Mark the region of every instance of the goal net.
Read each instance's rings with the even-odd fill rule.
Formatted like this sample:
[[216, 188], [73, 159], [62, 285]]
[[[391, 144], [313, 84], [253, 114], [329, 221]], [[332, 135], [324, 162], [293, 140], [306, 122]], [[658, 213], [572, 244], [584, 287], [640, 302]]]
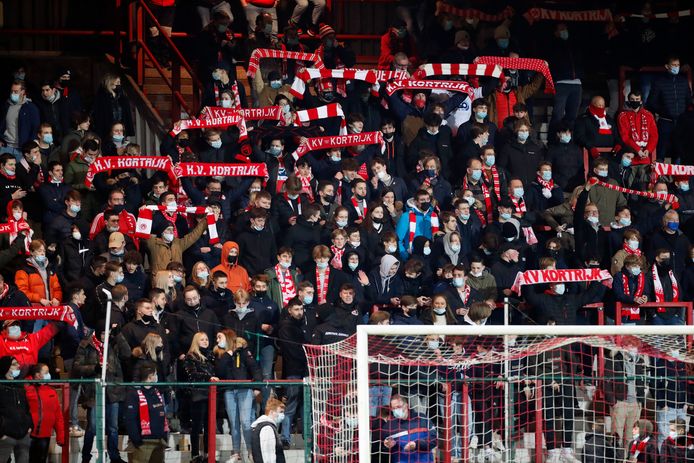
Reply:
[[339, 343], [322, 346], [306, 346], [312, 404], [313, 460], [323, 462], [517, 462], [623, 462], [637, 454], [667, 455], [663, 461], [683, 462], [694, 456], [689, 427], [690, 404], [694, 404], [694, 356], [691, 326], [373, 326], [360, 326], [356, 335]]

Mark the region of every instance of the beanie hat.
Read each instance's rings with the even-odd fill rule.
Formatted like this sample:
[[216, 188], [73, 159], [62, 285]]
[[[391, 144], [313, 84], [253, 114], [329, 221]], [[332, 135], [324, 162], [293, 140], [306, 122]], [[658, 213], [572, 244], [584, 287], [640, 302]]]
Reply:
[[14, 359], [14, 357], [10, 356], [5, 356], [0, 358], [0, 377], [4, 379], [5, 376], [9, 370], [11, 366]]
[[331, 34], [335, 34], [335, 30], [329, 25], [325, 24], [321, 24], [319, 28], [319, 35], [320, 39], [324, 39], [327, 36]]

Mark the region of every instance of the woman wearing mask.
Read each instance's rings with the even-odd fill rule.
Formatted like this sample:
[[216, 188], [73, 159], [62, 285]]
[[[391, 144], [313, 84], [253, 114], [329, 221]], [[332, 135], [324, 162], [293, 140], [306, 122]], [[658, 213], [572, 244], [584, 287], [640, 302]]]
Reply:
[[446, 298], [443, 294], [438, 294], [433, 296], [430, 307], [425, 308], [420, 315], [420, 319], [424, 325], [457, 325], [457, 319]]
[[30, 255], [21, 269], [15, 274], [15, 283], [20, 291], [24, 293], [32, 303], [39, 304], [45, 306], [56, 306], [60, 304], [62, 300], [62, 290], [53, 264], [49, 263], [46, 253], [46, 246], [43, 240], [33, 240], [29, 247]]
[[254, 355], [258, 354], [257, 350], [258, 344], [258, 336], [262, 334], [261, 324], [253, 307], [250, 306], [250, 296], [248, 292], [240, 288], [234, 295], [235, 308], [229, 310], [223, 319], [223, 325], [233, 330], [237, 335], [242, 336], [248, 340], [249, 347], [253, 351]]
[[349, 212], [347, 208], [343, 206], [338, 206], [335, 210], [332, 219], [327, 222], [323, 228], [322, 238], [321, 241], [325, 243], [330, 242], [332, 234], [336, 229], [340, 229], [344, 230], [348, 227], [349, 223]]
[[103, 138], [107, 138], [109, 134], [109, 130], [115, 122], [122, 122], [124, 127], [124, 136], [130, 136], [134, 135], [131, 106], [129, 100], [125, 95], [122, 89], [120, 76], [112, 74], [106, 74], [103, 79], [101, 85], [97, 91], [94, 104], [93, 113], [94, 130]]
[[146, 379], [141, 377], [139, 372], [142, 366], [155, 364], [157, 372], [159, 378], [163, 381], [168, 377], [169, 356], [165, 353], [164, 346], [164, 341], [160, 334], [154, 332], [150, 332], [145, 336], [138, 349], [133, 350], [133, 356], [137, 358], [133, 371], [133, 380], [140, 381]]
[[[248, 344], [244, 338], [238, 336], [230, 342], [228, 333], [234, 331], [224, 330], [218, 334], [218, 347], [222, 352], [216, 363], [216, 374], [222, 380], [262, 382], [262, 373], [255, 359], [254, 353], [248, 349]], [[243, 388], [234, 387], [224, 391], [224, 401], [232, 437], [232, 458], [240, 459], [241, 451], [241, 433], [247, 448], [250, 448], [251, 436], [251, 419], [254, 396], [259, 394], [259, 389]]]
[[[203, 332], [197, 332], [193, 337], [190, 347], [184, 359], [183, 366], [186, 380], [192, 382], [213, 382], [218, 380], [214, 372], [214, 365], [215, 361], [211, 351], [207, 334]], [[202, 462], [205, 458], [200, 452], [200, 436], [202, 432], [205, 452], [208, 450], [208, 434], [209, 430], [207, 425], [208, 399], [208, 387], [203, 387], [192, 388], [190, 404], [190, 414], [192, 422], [191, 433], [191, 455], [194, 462]]]
[[396, 257], [387, 253], [381, 259], [380, 266], [372, 271], [369, 275], [370, 284], [366, 287], [367, 299], [376, 304], [380, 304], [384, 306], [391, 306], [398, 307], [400, 304], [400, 297], [403, 293], [404, 286], [401, 278], [398, 274], [400, 263]]
[[103, 148], [103, 154], [106, 156], [122, 156], [125, 154], [128, 143], [128, 139], [125, 135], [125, 128], [122, 122], [115, 122], [110, 126], [109, 136], [105, 138]]
[[544, 160], [544, 150], [531, 136], [531, 125], [526, 119], [519, 119], [514, 125], [514, 138], [505, 145], [499, 154], [497, 162], [497, 166], [508, 171], [511, 177], [517, 177], [522, 180], [523, 185], [529, 186], [535, 181], [539, 170], [539, 164]]
[[197, 287], [200, 293], [201, 297], [205, 297], [209, 293], [210, 279], [210, 270], [208, 266], [202, 261], [197, 261], [193, 266], [191, 273], [191, 277], [190, 281], [192, 285]]
[[624, 263], [624, 259], [629, 255], [635, 255], [641, 259], [641, 269], [646, 268], [646, 261], [642, 249], [642, 237], [638, 230], [634, 229], [627, 229], [623, 235], [622, 249], [618, 250], [613, 257], [611, 263], [611, 274], [613, 275], [622, 270]]
[[149, 284], [147, 276], [142, 267], [142, 255], [138, 252], [133, 250], [126, 253], [124, 257], [124, 279], [122, 283], [128, 290], [129, 300], [136, 301], [144, 297], [149, 289]]
[[393, 220], [383, 204], [374, 202], [368, 205], [368, 212], [367, 216], [360, 226], [361, 230], [361, 234], [364, 238], [367, 251], [369, 255], [374, 255], [377, 249], [380, 238], [383, 234], [389, 231], [393, 232], [395, 228]]
[[[461, 251], [461, 246], [462, 242], [460, 234], [457, 230], [444, 235], [443, 238], [434, 243], [434, 256], [431, 260], [432, 270], [436, 271], [447, 264], [457, 265], [463, 262], [464, 257]], [[457, 228], [456, 219], [454, 216], [450, 219]]]

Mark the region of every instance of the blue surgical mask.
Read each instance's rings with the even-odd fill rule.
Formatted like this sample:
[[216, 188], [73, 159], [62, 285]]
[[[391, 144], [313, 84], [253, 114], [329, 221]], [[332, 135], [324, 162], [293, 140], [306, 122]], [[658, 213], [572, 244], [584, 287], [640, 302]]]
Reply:
[[123, 141], [124, 140], [124, 136], [122, 135], [113, 135], [112, 137], [113, 141], [119, 143]]
[[214, 71], [212, 74], [212, 76], [213, 80], [218, 81], [222, 80], [221, 79], [221, 73], [217, 71]]
[[564, 29], [564, 30], [559, 31], [559, 37], [563, 40], [568, 40], [569, 36], [569, 34], [568, 30]]
[[565, 292], [565, 284], [563, 283], [558, 283], [560, 284], [556, 284], [554, 289], [555, 293], [559, 295], [563, 295]]
[[218, 149], [222, 147], [222, 141], [220, 140], [217, 140], [213, 141], [209, 141], [210, 146], [216, 149]]
[[477, 119], [482, 120], [486, 118], [488, 113], [486, 112], [488, 111], [480, 111], [476, 113], [476, 115]]
[[518, 141], [523, 142], [524, 142], [528, 139], [529, 135], [529, 132], [527, 131], [520, 131], [517, 133], [517, 137]]
[[679, 228], [679, 222], [668, 222], [667, 225], [668, 229], [675, 231], [677, 231]]
[[343, 228], [347, 226], [348, 225], [348, 221], [346, 221], [336, 220], [336, 225], [341, 228]]
[[117, 282], [115, 283], [122, 283], [122, 282], [124, 279], [124, 274], [123, 276], [122, 274], [117, 276], [115, 281]]
[[517, 188], [513, 188], [513, 193], [514, 197], [519, 198], [523, 197], [524, 195], [524, 188], [520, 187], [515, 187]]
[[71, 204], [70, 207], [71, 212], [75, 213], [75, 214], [80, 212], [81, 208], [81, 205]]
[[495, 163], [495, 155], [488, 155], [485, 160], [485, 164], [489, 167], [493, 166]]
[[349, 262], [351, 263], [348, 263], [349, 268], [353, 271], [354, 271], [358, 268], [359, 264], [357, 263]]
[[47, 259], [45, 255], [36, 255], [34, 258], [37, 263], [42, 263], [46, 262]]
[[500, 218], [504, 220], [510, 220], [512, 216], [512, 214], [511, 213], [500, 213]]
[[330, 160], [334, 162], [340, 162], [341, 160], [341, 156], [336, 155], [332, 155], [331, 157], [330, 155]]
[[209, 272], [205, 271], [201, 271], [203, 272], [199, 272], [196, 274], [197, 278], [201, 279], [202, 280], [207, 280], [207, 279], [209, 276]]
[[482, 173], [481, 169], [474, 169], [472, 172], [471, 177], [473, 181], [478, 181], [482, 177]]
[[680, 190], [684, 192], [686, 192], [690, 190], [690, 186], [689, 183], [681, 183], [679, 186]]
[[272, 81], [271, 80], [270, 85], [272, 89], [277, 89], [281, 88], [282, 84], [281, 81], [277, 80], [278, 81]]
[[680, 71], [680, 66], [671, 66], [670, 69], [670, 73], [673, 75], [678, 75]]
[[280, 147], [272, 146], [270, 146], [267, 151], [270, 154], [274, 156], [278, 156], [281, 154], [282, 150]]
[[452, 283], [454, 287], [459, 288], [463, 286], [464, 284], [464, 278], [457, 277], [452, 279]]
[[630, 226], [632, 222], [630, 218], [626, 217], [620, 217], [619, 221], [620, 225], [625, 226]]
[[221, 105], [223, 108], [227, 108], [227, 109], [232, 107], [232, 101], [229, 99], [224, 99], [222, 100], [221, 101]]
[[423, 253], [426, 257], [427, 256], [431, 254], [431, 249], [430, 247], [427, 247], [423, 248]]
[[460, 218], [462, 221], [466, 221], [469, 220], [470, 216], [469, 212], [468, 214], [460, 214]]
[[625, 168], [627, 168], [631, 166], [632, 164], [632, 159], [627, 157], [622, 157], [621, 161], [621, 165]]
[[509, 47], [510, 41], [508, 38], [501, 38], [497, 40], [497, 42], [498, 46], [502, 49], [505, 49]]
[[317, 262], [316, 264], [317, 268], [323, 270], [321, 269], [326, 269], [328, 267], [328, 263], [326, 262]]
[[307, 295], [302, 298], [302, 302], [307, 305], [312, 303], [313, 299], [313, 295]]
[[13, 103], [11, 104], [16, 104], [19, 102], [20, 96], [18, 93], [11, 93], [10, 96], [10, 101]]
[[173, 278], [173, 279], [175, 283], [179, 283], [182, 282], [182, 277], [178, 275], [174, 275]]
[[53, 135], [51, 134], [44, 134], [42, 138], [43, 142], [50, 145], [51, 144], [53, 143]]
[[542, 174], [542, 179], [545, 181], [550, 181], [552, 178], [552, 172], [550, 171], [543, 171]]
[[561, 143], [567, 144], [571, 141], [572, 137], [570, 134], [567, 134], [565, 133], [560, 135], [559, 139]]
[[15, 379], [19, 377], [21, 372], [21, 370], [17, 369], [12, 371], [12, 377]]
[[641, 268], [639, 267], [633, 267], [629, 269], [630, 273], [634, 276], [639, 276], [641, 273]]
[[10, 339], [16, 339], [20, 337], [21, 333], [21, 327], [18, 325], [13, 325], [8, 328], [8, 335]]

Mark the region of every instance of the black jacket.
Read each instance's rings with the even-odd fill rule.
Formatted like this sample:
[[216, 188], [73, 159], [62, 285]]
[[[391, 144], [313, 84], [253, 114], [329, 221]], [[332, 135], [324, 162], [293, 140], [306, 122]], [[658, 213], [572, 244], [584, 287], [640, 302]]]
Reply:
[[286, 316], [280, 321], [278, 331], [278, 344], [283, 360], [282, 364], [283, 368], [283, 377], [286, 378], [292, 376], [304, 377], [307, 373], [308, 369], [306, 356], [303, 347], [305, 343], [304, 334], [302, 330], [304, 319], [297, 320], [290, 316]]
[[682, 75], [673, 75], [669, 73], [658, 76], [654, 82], [646, 104], [647, 108], [651, 111], [655, 113], [660, 117], [675, 121], [680, 115], [684, 113], [687, 107], [691, 102], [692, 96], [686, 76]]
[[57, 100], [52, 103], [40, 97], [36, 102], [39, 109], [41, 122], [51, 124], [55, 143], [60, 143], [63, 136], [70, 132], [71, 126], [70, 117], [71, 117], [68, 99], [64, 98], [63, 95], [56, 91], [59, 96]]
[[223, 325], [228, 328], [232, 329], [236, 334], [244, 339], [248, 342], [248, 347], [253, 353], [257, 352], [258, 335], [262, 333], [259, 320], [254, 310], [251, 310], [246, 313], [243, 318], [239, 317], [238, 313], [230, 309], [223, 319]]
[[[57, 251], [60, 257], [61, 264], [60, 271], [60, 276], [65, 280], [69, 282], [74, 281], [80, 278], [88, 267], [93, 257], [93, 251], [91, 246], [91, 242], [86, 235], [82, 235], [82, 239], [77, 241], [71, 235], [60, 242]], [[133, 300], [139, 299], [130, 294]]]
[[173, 322], [177, 324], [175, 331], [182, 352], [187, 352], [191, 344], [194, 334], [200, 331], [205, 332], [210, 340], [215, 339], [217, 330], [221, 329], [217, 316], [203, 305], [200, 306], [195, 310], [189, 307], [182, 300], [177, 305], [177, 309], [174, 314], [175, 318]]
[[581, 79], [585, 77], [582, 52], [582, 44], [576, 44], [572, 39], [566, 40], [554, 37], [551, 41], [548, 56], [548, 60], [554, 81]]
[[620, 143], [618, 127], [613, 118], [606, 114], [606, 123], [611, 126], [611, 132], [608, 134], [599, 134], [599, 122], [591, 113], [587, 112], [578, 117], [575, 123], [574, 132], [574, 137], [576, 142], [579, 146], [589, 150], [592, 148], [612, 148]]
[[319, 222], [310, 223], [301, 215], [294, 226], [289, 227], [284, 239], [284, 245], [293, 249], [293, 261], [294, 265], [303, 271], [307, 270], [307, 266], [312, 260], [312, 252], [314, 247], [321, 243], [321, 226]]
[[32, 417], [30, 413], [25, 391], [23, 384], [0, 384], [0, 436], [8, 436], [14, 439], [23, 439], [33, 427]]
[[561, 187], [563, 191], [570, 192], [576, 187], [585, 183], [585, 174], [583, 156], [582, 150], [574, 143], [559, 143], [550, 145], [547, 152], [546, 159], [552, 163], [552, 167], [553, 177], [557, 185]]
[[123, 123], [125, 130], [124, 136], [133, 136], [135, 133], [132, 119], [131, 106], [129, 100], [122, 91], [117, 92], [115, 97], [101, 85], [95, 96], [94, 106], [92, 114], [93, 130], [97, 132], [103, 140], [109, 137], [112, 124], [116, 122]]
[[[168, 433], [166, 430], [166, 421], [165, 404], [161, 401], [162, 396], [160, 395], [155, 387], [149, 388], [140, 387], [128, 390], [126, 399], [125, 420], [126, 427], [129, 439], [137, 447], [143, 444], [143, 439], [168, 439]], [[140, 408], [140, 403], [138, 390], [142, 391], [143, 396], [146, 400], [149, 413], [149, 420], [150, 430], [148, 435], [142, 435]]]
[[65, 198], [68, 192], [72, 190], [71, 186], [64, 183], [57, 184], [50, 182], [45, 182], [39, 187], [38, 191], [41, 201], [43, 209], [42, 222], [44, 224], [50, 224], [53, 220], [64, 212], [65, 208]]
[[[215, 376], [214, 366], [215, 360], [210, 350], [207, 349], [202, 352], [205, 358], [205, 362], [192, 354], [187, 354], [183, 362], [183, 369], [186, 381], [193, 382], [209, 382], [211, 377]], [[206, 386], [192, 387], [191, 401], [196, 402], [206, 401], [208, 398], [209, 390]]]
[[533, 318], [537, 324], [544, 325], [553, 320], [558, 325], [574, 325], [576, 321], [576, 311], [587, 305], [599, 301], [603, 297], [606, 287], [599, 282], [593, 282], [588, 289], [577, 294], [552, 295], [543, 293], [537, 293], [534, 288], [530, 287], [523, 292], [527, 300], [533, 307]]
[[448, 179], [452, 177], [452, 173], [449, 168], [453, 158], [451, 129], [447, 126], [441, 126], [437, 135], [433, 136], [428, 133], [426, 127], [421, 127], [416, 137], [411, 143], [408, 150], [406, 161], [406, 165], [409, 171], [413, 171], [419, 159], [419, 154], [421, 150], [429, 150], [439, 157], [441, 164], [441, 175]]
[[255, 355], [251, 350], [247, 349], [236, 349], [233, 353], [225, 352], [222, 356], [217, 359], [215, 367], [216, 376], [223, 380], [232, 380], [251, 381], [258, 382], [262, 381], [262, 373], [260, 368], [255, 359]]
[[249, 226], [246, 230], [240, 233], [236, 241], [241, 251], [240, 252], [239, 264], [243, 266], [248, 271], [249, 275], [254, 275], [262, 273], [268, 268], [272, 266], [276, 263], [276, 258], [277, 250], [275, 242], [275, 237], [272, 232], [268, 230], [267, 226], [260, 231], [258, 231]]
[[72, 237], [72, 226], [76, 225], [82, 236], [88, 236], [89, 226], [80, 212], [74, 217], [68, 215], [64, 207], [62, 213], [58, 216], [49, 224], [46, 226], [44, 223], [44, 228], [45, 240], [48, 245], [55, 243], [60, 243]]
[[517, 140], [513, 140], [506, 144], [499, 154], [497, 163], [498, 167], [505, 169], [514, 177], [518, 177], [523, 181], [523, 185], [527, 188], [536, 177], [539, 164], [544, 158], [544, 152], [541, 146], [530, 138], [523, 144], [519, 143]]
[[689, 259], [689, 252], [690, 241], [688, 237], [679, 230], [672, 234], [666, 232], [660, 228], [653, 233], [648, 241], [649, 244], [646, 251], [649, 261], [653, 262], [657, 250], [662, 248], [670, 251], [672, 268], [677, 277], [684, 271], [686, 263]]

